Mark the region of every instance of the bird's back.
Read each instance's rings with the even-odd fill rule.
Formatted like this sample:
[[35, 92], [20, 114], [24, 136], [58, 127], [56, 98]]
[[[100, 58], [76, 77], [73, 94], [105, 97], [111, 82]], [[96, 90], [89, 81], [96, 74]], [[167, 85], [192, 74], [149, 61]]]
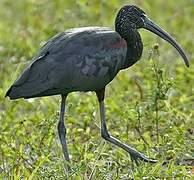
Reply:
[[26, 67], [26, 68], [20, 76], [11, 87], [5, 95], [8, 96], [12, 99], [22, 98], [28, 98], [40, 96], [45, 96], [68, 93], [74, 91], [94, 91], [103, 87], [113, 79], [124, 63], [127, 49], [125, 40], [121, 38], [119, 34], [106, 27], [86, 27], [84, 28], [77, 28], [62, 32], [52, 38], [44, 45], [33, 59], [32, 63]]

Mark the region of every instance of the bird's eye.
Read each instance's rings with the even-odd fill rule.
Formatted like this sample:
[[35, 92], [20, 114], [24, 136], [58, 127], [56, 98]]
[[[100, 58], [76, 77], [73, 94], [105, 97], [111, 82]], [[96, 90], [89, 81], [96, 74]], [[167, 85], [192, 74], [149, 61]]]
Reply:
[[131, 26], [133, 29], [136, 29], [136, 24], [134, 23], [132, 23]]

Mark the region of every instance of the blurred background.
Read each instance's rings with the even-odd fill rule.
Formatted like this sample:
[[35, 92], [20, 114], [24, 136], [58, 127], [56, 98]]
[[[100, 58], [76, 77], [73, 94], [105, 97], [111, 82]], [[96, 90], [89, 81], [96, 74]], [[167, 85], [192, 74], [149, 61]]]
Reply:
[[[141, 0], [113, 0], [109, 1], [101, 0], [57, 0], [53, 1], [47, 0], [0, 0], [0, 7], [0, 178], [5, 179], [60, 179], [67, 178], [90, 179], [112, 179], [173, 178], [191, 177], [194, 164], [194, 70], [194, 48], [193, 44], [194, 30], [194, 0], [145, 1]], [[97, 100], [93, 92], [85, 93], [73, 93], [69, 95], [67, 102], [67, 111], [66, 115], [68, 144], [72, 165], [74, 171], [68, 175], [64, 172], [65, 164], [56, 129], [58, 120], [60, 101], [60, 96], [11, 101], [4, 96], [7, 90], [43, 44], [52, 36], [69, 28], [87, 26], [107, 26], [114, 29], [114, 19], [119, 9], [125, 4], [134, 4], [142, 8], [150, 18], [167, 31], [179, 42], [187, 54], [191, 65], [189, 69], [185, 67], [183, 61], [174, 48], [153, 34], [145, 30], [140, 30], [144, 46], [143, 58], [132, 67], [119, 73], [115, 79], [107, 86], [106, 102], [107, 125], [111, 134], [149, 156], [159, 160], [155, 165], [143, 164], [133, 168], [129, 155], [122, 150], [104, 141], [100, 136], [99, 122], [100, 122]], [[169, 164], [162, 166], [162, 161], [169, 160]]]

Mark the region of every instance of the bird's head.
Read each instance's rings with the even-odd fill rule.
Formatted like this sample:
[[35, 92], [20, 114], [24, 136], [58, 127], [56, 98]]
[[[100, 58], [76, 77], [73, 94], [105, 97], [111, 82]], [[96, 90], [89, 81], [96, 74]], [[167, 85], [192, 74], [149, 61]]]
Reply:
[[179, 44], [175, 41], [175, 39], [160, 27], [154, 23], [151, 19], [149, 19], [145, 12], [139, 8], [133, 5], [126, 5], [120, 9], [117, 15], [115, 22], [115, 29], [122, 37], [126, 39], [130, 39], [130, 38], [131, 32], [136, 31], [140, 28], [143, 28], [157, 35], [168, 42], [173, 46], [175, 47], [182, 57], [184, 61], [186, 66], [189, 67], [189, 62], [183, 50]]

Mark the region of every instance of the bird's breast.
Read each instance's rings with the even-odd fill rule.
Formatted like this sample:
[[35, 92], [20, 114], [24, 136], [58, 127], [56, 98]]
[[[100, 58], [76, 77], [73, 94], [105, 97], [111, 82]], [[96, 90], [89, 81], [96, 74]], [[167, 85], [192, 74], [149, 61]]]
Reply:
[[110, 41], [112, 42], [108, 42], [105, 44], [105, 48], [119, 49], [122, 48], [127, 48], [127, 41], [126, 43], [125, 39], [121, 38], [119, 39], [121, 40], [114, 42]]

